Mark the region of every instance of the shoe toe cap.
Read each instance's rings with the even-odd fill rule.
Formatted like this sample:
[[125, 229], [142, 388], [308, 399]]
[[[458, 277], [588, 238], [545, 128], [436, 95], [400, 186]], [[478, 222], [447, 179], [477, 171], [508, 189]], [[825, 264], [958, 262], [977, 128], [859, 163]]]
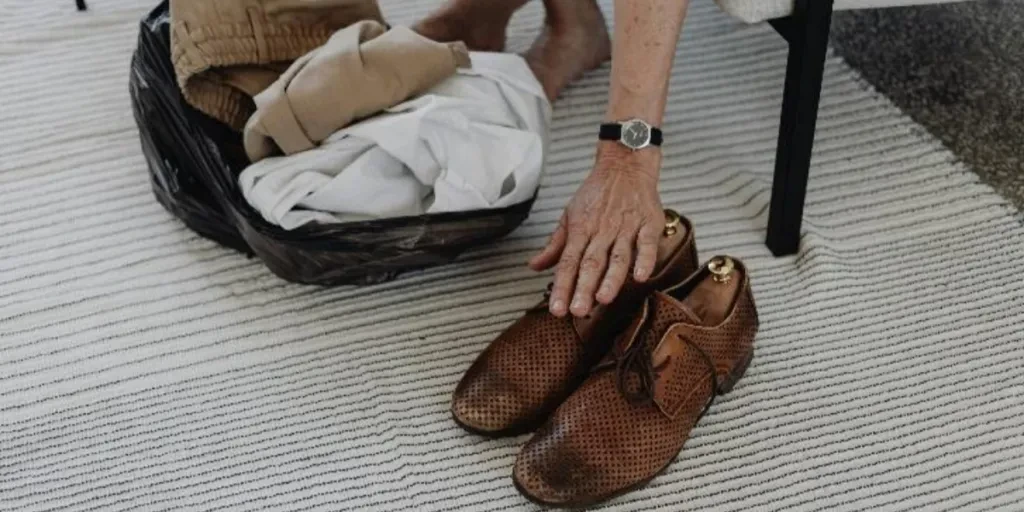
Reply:
[[471, 382], [459, 387], [453, 398], [451, 411], [456, 422], [469, 430], [484, 434], [514, 434], [523, 427], [525, 412], [529, 409], [516, 391], [510, 386], [501, 384], [490, 379], [490, 382]]
[[571, 507], [584, 506], [593, 502], [593, 497], [600, 492], [596, 487], [600, 480], [600, 473], [593, 470], [579, 455], [558, 446], [550, 446], [551, 443], [535, 443], [535, 438], [521, 451], [513, 470], [513, 480], [516, 487], [522, 494], [532, 501], [549, 506], [566, 506]]

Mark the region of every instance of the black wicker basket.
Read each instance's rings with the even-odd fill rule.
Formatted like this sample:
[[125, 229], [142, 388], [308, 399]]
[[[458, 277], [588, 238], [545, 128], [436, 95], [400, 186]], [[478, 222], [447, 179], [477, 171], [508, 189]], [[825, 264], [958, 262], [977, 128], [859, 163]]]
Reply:
[[404, 271], [450, 262], [464, 250], [499, 239], [513, 230], [528, 216], [533, 200], [501, 209], [427, 215], [331, 225], [311, 224], [289, 232], [269, 223], [246, 203], [237, 183], [237, 175], [246, 163], [239, 134], [191, 108], [182, 98], [170, 59], [169, 16], [165, 0], [142, 20], [138, 45], [131, 64], [130, 87], [133, 109], [156, 198], [169, 211], [196, 232], [223, 245], [259, 257], [275, 274], [289, 281], [321, 285], [368, 284], [390, 279]]

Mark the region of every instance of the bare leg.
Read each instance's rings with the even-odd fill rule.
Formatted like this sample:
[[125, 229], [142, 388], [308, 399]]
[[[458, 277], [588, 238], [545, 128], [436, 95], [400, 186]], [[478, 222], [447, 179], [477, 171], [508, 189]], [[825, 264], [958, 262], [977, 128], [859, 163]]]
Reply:
[[549, 100], [554, 101], [563, 89], [586, 72], [599, 66], [611, 57], [611, 44], [604, 18], [595, 0], [544, 0], [546, 11], [545, 27], [540, 35], [524, 56], [544, 88]]
[[414, 30], [431, 39], [444, 42], [460, 40], [465, 42], [471, 50], [499, 52], [504, 49], [507, 26], [514, 12], [530, 0], [450, 0], [446, 5], [425, 19], [413, 26]]
[[[524, 56], [533, 71], [543, 86], [549, 99], [554, 101], [564, 88], [587, 71], [599, 66], [611, 57], [611, 44], [605, 20], [595, 0], [544, 0], [546, 19], [542, 32]], [[436, 41], [464, 41], [470, 49], [481, 51], [500, 51], [504, 49], [506, 29], [512, 14], [530, 0], [450, 0], [445, 6], [412, 28], [421, 34]]]

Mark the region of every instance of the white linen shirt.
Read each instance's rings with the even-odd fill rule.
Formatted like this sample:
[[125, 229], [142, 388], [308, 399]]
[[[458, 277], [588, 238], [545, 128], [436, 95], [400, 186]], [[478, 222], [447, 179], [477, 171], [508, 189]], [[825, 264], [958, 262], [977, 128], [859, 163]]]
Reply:
[[542, 88], [523, 59], [513, 54], [471, 52], [472, 68], [464, 69], [422, 95], [393, 107], [376, 116], [351, 125], [331, 135], [321, 146], [295, 154], [265, 158], [243, 170], [238, 180], [245, 198], [269, 222], [290, 230], [310, 222], [335, 223], [422, 214], [506, 207], [530, 199], [538, 188], [546, 154], [551, 108]]

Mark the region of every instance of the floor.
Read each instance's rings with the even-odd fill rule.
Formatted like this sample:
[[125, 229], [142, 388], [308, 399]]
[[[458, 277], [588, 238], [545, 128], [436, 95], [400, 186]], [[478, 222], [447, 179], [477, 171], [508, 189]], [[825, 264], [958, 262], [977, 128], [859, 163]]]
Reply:
[[964, 162], [1019, 209], [1024, 209], [1024, 47], [1024, 2], [1013, 0], [982, 0], [966, 3], [844, 12], [835, 14], [833, 25], [833, 45], [837, 52], [871, 84], [945, 144]]
[[[551, 275], [532, 273], [523, 262], [546, 242], [566, 203], [593, 165], [593, 130], [603, 116], [609, 78], [607, 65], [578, 81], [555, 107], [547, 173], [530, 217], [513, 234], [458, 260], [370, 287], [307, 287], [284, 282], [260, 263], [195, 235], [154, 201], [126, 86], [140, 19], [154, 0], [91, 0], [88, 14], [76, 13], [67, 2], [0, 1], [0, 341], [0, 510], [37, 511], [221, 510], [508, 512], [538, 511], [516, 492], [509, 474], [526, 436], [493, 440], [465, 434], [449, 417], [451, 391], [477, 354], [524, 310], [536, 304]], [[828, 58], [800, 255], [777, 259], [763, 246], [787, 46], [768, 26], [737, 24], [708, 0], [694, 0], [673, 73], [661, 184], [662, 200], [694, 221], [701, 255], [732, 254], [747, 263], [760, 319], [755, 359], [737, 389], [715, 401], [674, 463], [649, 485], [606, 504], [605, 511], [984, 511], [1020, 510], [1024, 499], [1024, 280], [1024, 227], [1003, 199], [969, 173], [944, 146], [861, 80], [840, 58]], [[511, 44], [518, 49], [532, 41], [543, 17], [535, 1], [512, 22]], [[381, 0], [396, 25], [417, 19], [443, 0]]]

